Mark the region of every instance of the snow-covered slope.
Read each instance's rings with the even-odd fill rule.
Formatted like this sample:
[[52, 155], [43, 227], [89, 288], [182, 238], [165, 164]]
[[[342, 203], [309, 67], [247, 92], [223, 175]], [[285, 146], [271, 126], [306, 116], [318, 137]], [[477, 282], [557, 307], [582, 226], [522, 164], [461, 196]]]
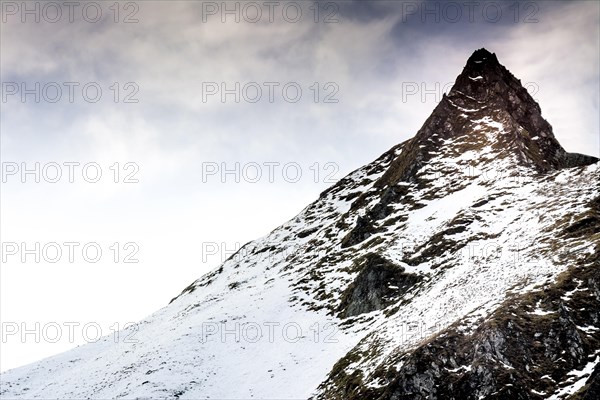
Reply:
[[[448, 96], [444, 97], [415, 137], [389, 150], [378, 159], [343, 178], [297, 216], [262, 238], [249, 243], [214, 271], [193, 282], [167, 306], [139, 323], [134, 342], [114, 341], [112, 336], [45, 360], [1, 374], [0, 396], [4, 398], [178, 398], [201, 399], [296, 398], [510, 398], [561, 398], [582, 388], [590, 394], [588, 377], [598, 370], [600, 289], [598, 271], [600, 247], [600, 163], [593, 157], [565, 152], [553, 136], [551, 126], [542, 118], [540, 108], [493, 54], [481, 48], [472, 55]], [[514, 346], [537, 346], [542, 343], [541, 355], [557, 362], [542, 362], [535, 352], [523, 366], [515, 359]], [[548, 344], [535, 335], [554, 332]], [[548, 332], [535, 330], [548, 324]]]

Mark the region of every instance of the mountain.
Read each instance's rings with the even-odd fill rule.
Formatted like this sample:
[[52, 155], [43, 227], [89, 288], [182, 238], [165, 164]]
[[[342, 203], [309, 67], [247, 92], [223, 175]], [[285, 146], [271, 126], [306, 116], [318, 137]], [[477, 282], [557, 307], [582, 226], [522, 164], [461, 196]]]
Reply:
[[129, 398], [248, 399], [252, 398], [377, 399], [600, 399], [600, 163], [594, 157], [566, 152], [557, 141], [538, 104], [493, 54], [482, 48], [473, 53], [454, 85], [414, 137], [396, 146], [371, 163], [347, 175], [296, 216], [266, 236], [248, 243], [219, 267], [186, 287], [171, 303], [123, 333], [135, 340], [115, 342], [112, 336], [1, 375], [1, 398]]

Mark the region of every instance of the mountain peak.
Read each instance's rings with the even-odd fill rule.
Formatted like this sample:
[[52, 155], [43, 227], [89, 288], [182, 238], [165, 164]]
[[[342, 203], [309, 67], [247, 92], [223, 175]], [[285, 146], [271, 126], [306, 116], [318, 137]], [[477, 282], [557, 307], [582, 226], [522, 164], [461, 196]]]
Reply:
[[502, 169], [517, 174], [516, 169], [522, 167], [532, 172], [546, 172], [572, 166], [586, 165], [596, 162], [596, 158], [577, 154], [567, 153], [554, 136], [551, 125], [542, 117], [541, 108], [515, 76], [499, 62], [495, 54], [481, 48], [472, 53], [449, 93], [439, 103], [414, 137], [402, 144], [401, 154], [392, 162], [390, 167], [377, 183], [377, 187], [389, 187], [401, 182], [419, 182], [420, 171], [437, 169], [451, 161], [457, 164], [457, 168], [476, 165], [483, 170]]
[[445, 120], [458, 122], [454, 130], [463, 134], [473, 133], [472, 129], [478, 130], [478, 125], [474, 125], [469, 130], [468, 121], [490, 120], [490, 127], [496, 126], [502, 134], [495, 136], [493, 141], [488, 144], [499, 149], [502, 154], [512, 154], [518, 164], [525, 165], [541, 172], [573, 166], [589, 164], [598, 161], [593, 157], [567, 153], [553, 135], [552, 126], [543, 118], [540, 106], [512, 73], [500, 63], [496, 54], [482, 48], [473, 52], [449, 93], [434, 112], [444, 116]]
[[484, 47], [475, 51], [469, 58], [462, 72], [457, 78], [454, 86], [451, 91], [458, 91], [475, 99], [480, 102], [486, 102], [494, 99], [495, 95], [501, 95], [510, 92], [523, 95], [524, 99], [534, 107], [539, 109], [539, 107], [522, 86], [520, 81], [513, 76], [499, 61], [495, 53], [488, 52]]
[[495, 53], [490, 52], [486, 49], [485, 48], [482, 48], [475, 50], [469, 58], [466, 64], [473, 63], [494, 62], [499, 63]]

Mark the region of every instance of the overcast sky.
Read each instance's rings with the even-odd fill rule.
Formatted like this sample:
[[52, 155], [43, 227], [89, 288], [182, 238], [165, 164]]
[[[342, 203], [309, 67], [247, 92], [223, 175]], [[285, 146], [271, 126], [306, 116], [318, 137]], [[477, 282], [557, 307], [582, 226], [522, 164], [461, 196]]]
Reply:
[[[3, 173], [0, 224], [3, 247], [0, 287], [0, 306], [3, 334], [0, 371], [21, 365], [61, 351], [96, 336], [92, 328], [85, 337], [80, 326], [97, 324], [108, 335], [112, 326], [138, 320], [165, 305], [188, 284], [220, 263], [227, 252], [266, 233], [295, 215], [335, 181], [415, 134], [476, 48], [484, 47], [494, 53], [534, 96], [565, 150], [599, 156], [599, 5], [596, 1], [500, 2], [390, 2], [385, 1], [291, 2], [245, 2], [155, 1], [82, 3], [77, 9], [58, 3], [2, 1], [1, 39], [1, 156]], [[6, 334], [16, 326], [37, 331], [41, 337]], [[22, 168], [34, 170], [39, 162], [40, 183], [33, 172], [22, 177]], [[39, 262], [22, 248], [34, 249], [39, 242]], [[56, 325], [62, 326], [62, 339], [52, 344]], [[77, 322], [72, 343], [66, 323]], [[65, 242], [75, 242], [72, 263]]]

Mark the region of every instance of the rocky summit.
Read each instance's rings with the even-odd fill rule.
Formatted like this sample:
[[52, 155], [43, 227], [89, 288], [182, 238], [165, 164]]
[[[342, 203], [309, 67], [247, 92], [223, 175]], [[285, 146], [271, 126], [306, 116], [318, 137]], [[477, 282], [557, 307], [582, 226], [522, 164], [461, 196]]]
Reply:
[[214, 270], [186, 287], [171, 303], [123, 333], [135, 340], [114, 342], [112, 335], [34, 364], [0, 374], [1, 398], [54, 398], [307, 399], [600, 399], [600, 163], [594, 157], [566, 152], [557, 141], [538, 104], [493, 53], [481, 48], [473, 53], [455, 82], [414, 137], [390, 149], [376, 160], [346, 176], [293, 218], [262, 238], [252, 241]]

